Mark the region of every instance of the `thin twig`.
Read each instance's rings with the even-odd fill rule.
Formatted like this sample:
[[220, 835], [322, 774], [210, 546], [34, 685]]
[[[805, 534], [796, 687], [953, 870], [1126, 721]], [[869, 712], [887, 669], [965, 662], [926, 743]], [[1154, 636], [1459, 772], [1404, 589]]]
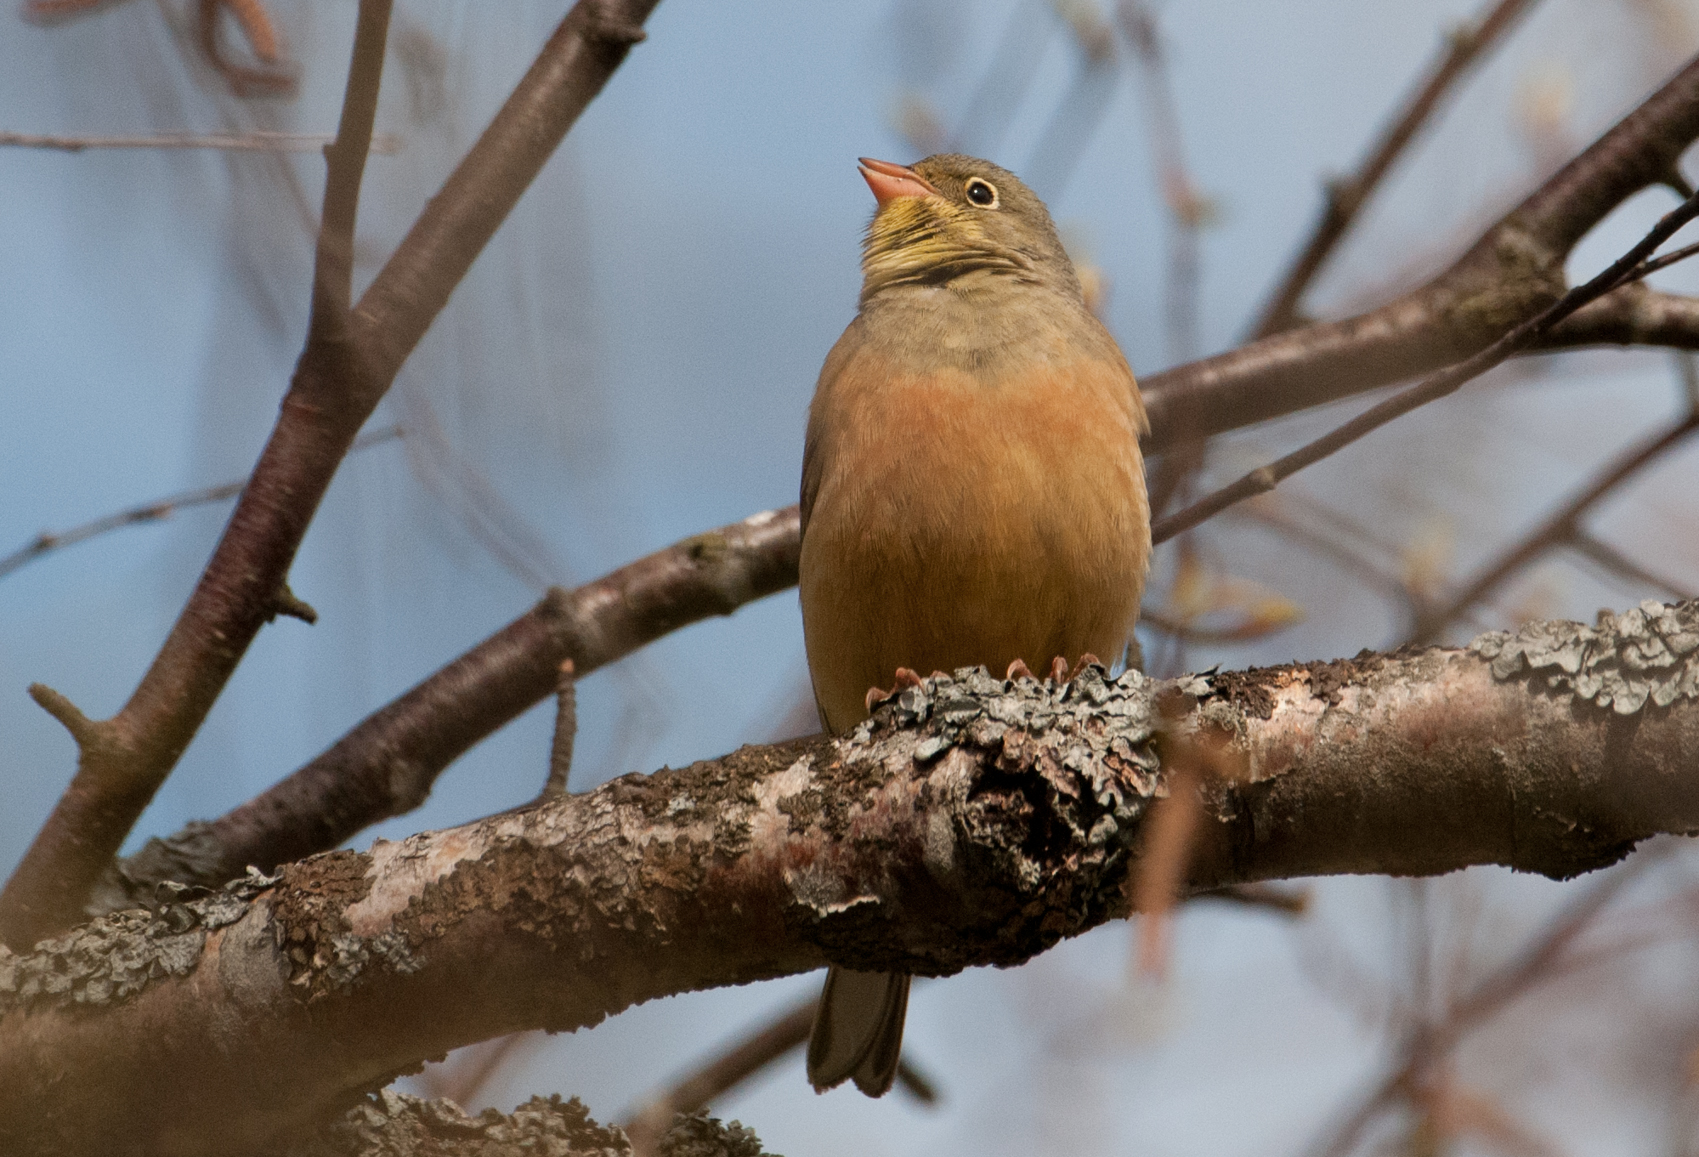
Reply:
[[[236, 134], [224, 133], [201, 134], [180, 133], [128, 136], [75, 136], [34, 134], [0, 131], [0, 146], [62, 151], [75, 153], [88, 150], [119, 149], [209, 150], [303, 153], [320, 151], [336, 138], [323, 134], [259, 131]], [[401, 140], [394, 134], [373, 134], [369, 148], [373, 154], [392, 155], [400, 152]]]
[[1566, 546], [1604, 569], [1622, 579], [1661, 591], [1679, 602], [1697, 597], [1692, 586], [1676, 582], [1649, 570], [1583, 529], [1577, 529]]
[[1644, 275], [1643, 262], [1665, 241], [1699, 213], [1699, 196], [1694, 196], [1663, 217], [1644, 238], [1610, 266], [1581, 286], [1574, 287], [1537, 315], [1522, 322], [1478, 353], [1379, 403], [1320, 438], [1279, 459], [1256, 470], [1177, 513], [1163, 518], [1152, 529], [1153, 543], [1159, 543], [1197, 525], [1239, 501], [1269, 491], [1290, 475], [1332, 454], [1400, 416], [1451, 393], [1538, 339], [1546, 331], [1587, 303]]
[[1509, 29], [1534, 0], [1497, 0], [1491, 10], [1475, 24], [1461, 27], [1447, 35], [1443, 53], [1373, 145], [1353, 175], [1326, 183], [1324, 210], [1302, 250], [1269, 299], [1251, 334], [1258, 339], [1291, 327], [1298, 319], [1298, 302], [1356, 218], [1363, 205], [1449, 93], [1479, 59]]
[[[1183, 133], [1154, 15], [1142, 0], [1123, 0], [1117, 7], [1118, 23], [1140, 67], [1148, 139], [1158, 175], [1159, 188], [1166, 211], [1168, 249], [1163, 300], [1168, 364], [1182, 364], [1198, 356], [1197, 326], [1200, 279], [1199, 233], [1208, 213], [1208, 202], [1198, 191], [1185, 160]], [[1149, 498], [1152, 515], [1164, 514], [1175, 501], [1185, 502], [1191, 498], [1191, 485], [1206, 461], [1203, 439], [1183, 436], [1162, 458], [1151, 479]]]
[[[808, 1039], [815, 1018], [817, 1000], [812, 998], [797, 1004], [767, 1021], [640, 1108], [624, 1125], [635, 1154], [648, 1154], [671, 1125], [676, 1114], [701, 1110], [800, 1046]], [[899, 1061], [897, 1084], [923, 1104], [935, 1104], [938, 1095], [930, 1079], [912, 1067], [905, 1057]]]
[[1517, 956], [1487, 976], [1460, 1001], [1454, 1002], [1437, 1024], [1422, 1023], [1408, 1032], [1396, 1053], [1397, 1060], [1386, 1075], [1311, 1150], [1315, 1157], [1343, 1157], [1355, 1147], [1362, 1133], [1377, 1114], [1415, 1086], [1422, 1073], [1445, 1058], [1464, 1035], [1546, 978], [1558, 973], [1554, 967], [1563, 953], [1622, 889], [1667, 854], [1668, 845], [1646, 849], [1606, 875], [1596, 885], [1566, 905]]
[[1289, 916], [1302, 916], [1308, 912], [1311, 898], [1309, 888], [1294, 889], [1263, 883], [1230, 885], [1193, 893], [1186, 898], [1188, 902], [1203, 901], [1217, 901], [1248, 908], [1261, 909]]
[[1528, 564], [1554, 547], [1576, 543], [1580, 519], [1593, 507], [1668, 452], [1683, 444], [1699, 427], [1699, 411], [1694, 411], [1654, 436], [1628, 449], [1598, 472], [1597, 477], [1519, 541], [1486, 566], [1445, 603], [1420, 615], [1408, 642], [1431, 641], [1461, 613], [1485, 599]]
[[[1306, 548], [1363, 584], [1406, 606], [1410, 615], [1414, 617], [1416, 601], [1406, 583], [1399, 577], [1365, 557], [1354, 548], [1359, 533], [1351, 530], [1343, 531], [1338, 538], [1328, 530], [1339, 530], [1338, 522], [1350, 523], [1334, 512], [1313, 502], [1302, 508], [1327, 520], [1338, 520], [1327, 530], [1320, 530], [1281, 510], [1276, 504], [1280, 498], [1266, 500], [1247, 502], [1236, 509], [1239, 515], [1267, 528], [1283, 541]], [[1283, 492], [1283, 497], [1290, 499], [1293, 495]]]
[[1199, 192], [1185, 159], [1183, 132], [1155, 19], [1144, 0], [1121, 0], [1117, 7], [1118, 22], [1138, 64], [1143, 91], [1148, 136], [1157, 169], [1160, 192], [1167, 212], [1169, 250], [1164, 299], [1169, 364], [1179, 364], [1197, 357], [1198, 275], [1198, 234], [1208, 215], [1208, 202]]
[[556, 689], [557, 709], [552, 741], [547, 780], [539, 796], [539, 800], [557, 799], [567, 795], [577, 728], [576, 671], [572, 658], [566, 658], [559, 663]]
[[[1670, 182], [1670, 173], [1699, 131], [1699, 61], [1698, 57], [1481, 235], [1451, 266], [1423, 285], [1359, 316], [1314, 324], [1255, 341], [1246, 346], [1145, 377], [1141, 387], [1152, 429], [1145, 446], [1151, 454], [1167, 449], [1175, 438], [1207, 436], [1402, 381], [1439, 369], [1492, 344], [1513, 324], [1534, 315], [1563, 294], [1565, 262], [1576, 244], [1611, 210], [1642, 189]], [[1529, 348], [1553, 348], [1588, 343], [1699, 345], [1699, 301], [1629, 285], [1578, 313]]]
[[1140, 609], [1138, 622], [1160, 633], [1178, 638], [1192, 644], [1213, 645], [1245, 642], [1261, 639], [1292, 625], [1294, 620], [1264, 621], [1252, 618], [1230, 626], [1215, 628], [1195, 625], [1157, 609], [1145, 607]]
[[[163, 521], [181, 510], [228, 500], [238, 495], [246, 484], [246, 478], [209, 487], [186, 490], [105, 516], [60, 532], [44, 531], [18, 550], [0, 558], [0, 579], [25, 565], [54, 551], [74, 545], [122, 527]], [[351, 448], [351, 453], [403, 437], [401, 426], [390, 426], [361, 435]]]

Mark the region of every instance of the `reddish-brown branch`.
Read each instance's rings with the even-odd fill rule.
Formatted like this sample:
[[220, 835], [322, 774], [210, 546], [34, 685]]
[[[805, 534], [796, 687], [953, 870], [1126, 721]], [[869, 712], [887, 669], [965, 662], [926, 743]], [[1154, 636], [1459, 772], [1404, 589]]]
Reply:
[[795, 584], [799, 545], [799, 510], [789, 506], [685, 540], [571, 591], [552, 590], [531, 610], [358, 725], [334, 746], [266, 792], [210, 824], [194, 824], [167, 840], [155, 840], [122, 865], [123, 882], [103, 896], [104, 907], [120, 907], [152, 894], [153, 884], [166, 879], [214, 885], [241, 875], [250, 863], [266, 869], [337, 845], [368, 825], [419, 806], [439, 773], [469, 747], [557, 689], [561, 661], [571, 658], [578, 679], [679, 627], [713, 615], [729, 614], [745, 603]]
[[[1686, 147], [1699, 135], [1699, 59], [1695, 60], [1482, 236], [1457, 262], [1425, 285], [1358, 317], [1283, 332], [1225, 353], [1146, 377], [1141, 385], [1153, 428], [1146, 449], [1163, 451], [1176, 436], [1207, 436], [1383, 386], [1463, 360], [1491, 344], [1516, 324], [1540, 312], [1563, 294], [1563, 264], [1572, 246], [1616, 206], [1640, 190], [1666, 181]], [[1567, 339], [1564, 344], [1592, 344], [1613, 339], [1598, 325], [1585, 341]], [[1681, 344], [1691, 344], [1691, 336], [1675, 333]]]
[[1477, 61], [1504, 35], [1534, 0], [1496, 0], [1489, 12], [1474, 24], [1458, 28], [1447, 35], [1444, 50], [1428, 74], [1389, 123], [1351, 176], [1326, 182], [1323, 212], [1295, 261], [1270, 296], [1251, 334], [1259, 339], [1293, 327], [1299, 319], [1299, 301], [1353, 223], [1365, 203], [1422, 128]]
[[1161, 519], [1151, 527], [1152, 542], [1157, 544], [1195, 526], [1236, 503], [1273, 489], [1280, 481], [1330, 455], [1410, 411], [1451, 394], [1461, 386], [1536, 342], [1543, 334], [1584, 305], [1599, 298], [1617, 286], [1637, 279], [1646, 273], [1652, 253], [1684, 225], [1699, 215], [1698, 193], [1664, 216], [1633, 248], [1585, 284], [1574, 288], [1535, 316], [1519, 323], [1484, 350], [1373, 406], [1319, 438], [1269, 464], [1255, 470], [1183, 510]]
[[[334, 241], [319, 252], [333, 267], [315, 274], [314, 325], [271, 438], [194, 593], [135, 693], [116, 717], [84, 729], [78, 773], [0, 897], [0, 941], [21, 946], [76, 919], [90, 888], [189, 742], [258, 630], [276, 611], [290, 563], [323, 494], [359, 429], [475, 257], [576, 118], [617, 68], [656, 0], [580, 0], [559, 26], [514, 92], [366, 292], [346, 322], [318, 309], [325, 296], [340, 292], [346, 257]], [[350, 77], [348, 104], [366, 118], [374, 104], [382, 57], [356, 44]], [[350, 228], [357, 177], [333, 171], [326, 185], [326, 230]], [[357, 131], [361, 147], [329, 151], [337, 167], [363, 165], [370, 119]]]

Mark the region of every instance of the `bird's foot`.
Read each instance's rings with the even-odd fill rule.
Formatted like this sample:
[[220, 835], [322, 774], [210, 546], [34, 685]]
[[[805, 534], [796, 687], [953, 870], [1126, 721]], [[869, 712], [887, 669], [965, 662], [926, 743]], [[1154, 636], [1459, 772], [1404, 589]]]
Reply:
[[1097, 656], [1089, 652], [1081, 654], [1076, 664], [1068, 676], [1070, 682], [1078, 678], [1087, 667], [1092, 665], [1105, 666]]
[[866, 692], [865, 703], [866, 708], [870, 713], [875, 707], [898, 694], [905, 688], [921, 686], [921, 678], [914, 670], [904, 667], [896, 668], [893, 687], [888, 691], [873, 686]]
[[[1070, 682], [1075, 679], [1090, 665], [1104, 666], [1101, 661], [1094, 653], [1086, 652], [1081, 655], [1071, 671], [1065, 657], [1058, 655], [1053, 658], [1048, 674], [1049, 679], [1056, 683]], [[1011, 681], [1023, 678], [1037, 678], [1023, 660], [1017, 658], [1008, 666], [1005, 678]]]

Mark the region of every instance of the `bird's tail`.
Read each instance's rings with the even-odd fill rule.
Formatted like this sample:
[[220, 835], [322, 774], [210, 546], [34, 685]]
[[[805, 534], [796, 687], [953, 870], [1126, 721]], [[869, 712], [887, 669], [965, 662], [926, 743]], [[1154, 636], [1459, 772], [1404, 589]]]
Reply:
[[830, 967], [816, 1014], [807, 1056], [808, 1078], [817, 1091], [825, 1091], [852, 1077], [860, 1091], [872, 1097], [880, 1097], [891, 1088], [898, 1068], [911, 977], [907, 974], [862, 972]]

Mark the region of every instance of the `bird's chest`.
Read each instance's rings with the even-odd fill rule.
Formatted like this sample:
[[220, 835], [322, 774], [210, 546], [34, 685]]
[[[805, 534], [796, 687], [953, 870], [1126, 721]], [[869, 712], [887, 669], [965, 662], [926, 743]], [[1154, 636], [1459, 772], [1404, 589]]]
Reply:
[[1063, 567], [1101, 552], [1106, 540], [1133, 534], [1131, 509], [1142, 490], [1142, 475], [1129, 384], [1111, 368], [1083, 362], [1044, 362], [1015, 373], [984, 375], [958, 369], [908, 372], [893, 364], [825, 400], [829, 412], [816, 416], [833, 430], [813, 515], [870, 567], [910, 571], [923, 565], [935, 580], [945, 571], [984, 571], [1046, 558]]

